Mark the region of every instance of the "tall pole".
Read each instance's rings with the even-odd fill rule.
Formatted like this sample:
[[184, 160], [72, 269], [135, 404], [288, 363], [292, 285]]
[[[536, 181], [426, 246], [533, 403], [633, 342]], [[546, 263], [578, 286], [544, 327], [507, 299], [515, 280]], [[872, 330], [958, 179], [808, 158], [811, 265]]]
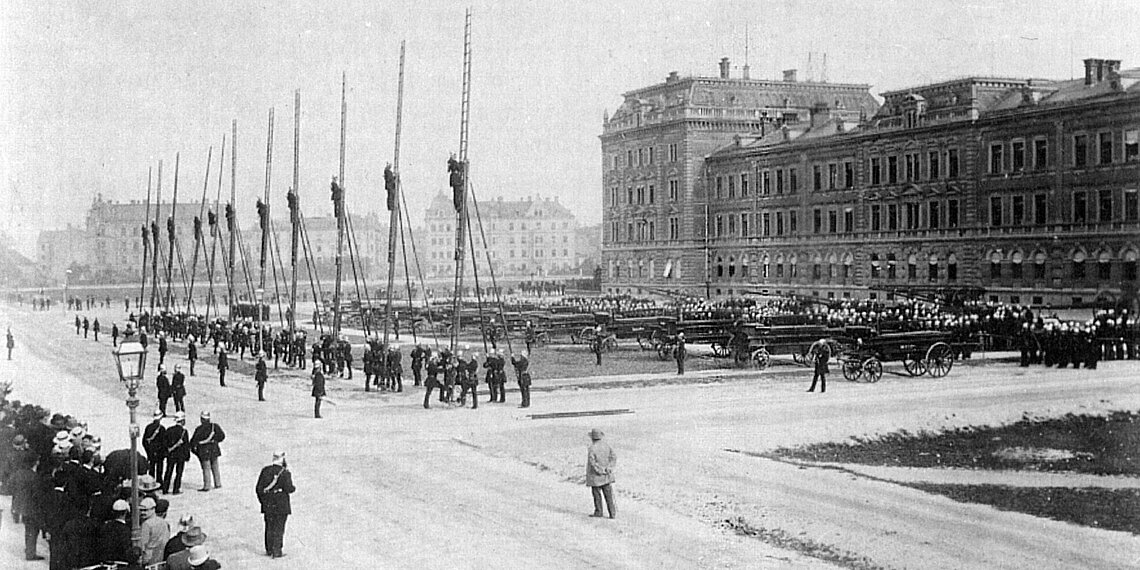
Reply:
[[153, 318], [156, 304], [159, 286], [158, 267], [159, 237], [158, 225], [161, 217], [161, 196], [163, 161], [159, 160], [157, 173], [155, 218], [151, 225], [151, 230], [153, 246], [152, 259], [152, 286], [150, 304], [150, 318]]
[[450, 348], [454, 353], [461, 322], [461, 304], [463, 281], [467, 216], [466, 205], [467, 186], [469, 178], [468, 157], [467, 159], [471, 60], [471, 24], [472, 14], [469, 8], [466, 13], [464, 37], [464, 58], [461, 112], [460, 145], [458, 164], [459, 180], [455, 180], [454, 172], [451, 180], [455, 194], [454, 205], [457, 211], [455, 260], [456, 264], [453, 309], [453, 323], [450, 341]]
[[204, 250], [202, 227], [202, 217], [204, 214], [208, 188], [210, 168], [212, 161], [212, 146], [209, 146], [208, 157], [203, 184], [203, 191], [198, 215], [193, 220], [193, 224], [195, 247], [193, 255], [189, 289], [186, 306], [186, 312], [190, 315], [196, 276], [196, 269], [200, 247]]
[[141, 312], [143, 300], [145, 295], [147, 276], [147, 263], [150, 247], [149, 231], [148, 227], [150, 214], [149, 210], [151, 195], [151, 176], [152, 172], [148, 166], [147, 195], [144, 213], [144, 220], [142, 226], [143, 255], [141, 273], [141, 286], [140, 293], [136, 307]]
[[273, 141], [274, 109], [270, 108], [269, 112], [266, 159], [266, 168], [263, 211], [259, 211], [259, 216], [261, 220], [261, 235], [259, 289], [265, 289], [267, 247], [269, 236], [268, 220], [269, 216], [269, 203], [271, 180]]
[[139, 429], [137, 421], [137, 410], [139, 403], [137, 392], [139, 380], [135, 378], [127, 379], [128, 387], [128, 397], [125, 404], [129, 407], [130, 422], [129, 433], [131, 442], [130, 455], [131, 481], [131, 540], [134, 547], [141, 547], [141, 536], [139, 504], [138, 443]]
[[337, 220], [337, 247], [335, 261], [335, 280], [333, 306], [333, 338], [339, 338], [341, 327], [341, 312], [340, 307], [343, 252], [345, 224], [344, 198], [343, 194], [344, 190], [345, 138], [346, 134], [346, 74], [342, 73], [342, 94], [341, 117], [340, 146], [339, 175], [337, 180], [339, 184], [339, 192], [334, 188], [333, 194], [334, 210]]
[[233, 279], [236, 254], [236, 237], [234, 232], [236, 225], [233, 218], [235, 214], [234, 209], [236, 205], [236, 177], [237, 155], [237, 121], [235, 118], [232, 122], [231, 149], [231, 183], [230, 187], [231, 193], [230, 200], [227, 206], [227, 227], [229, 231], [229, 252], [228, 263], [229, 269], [227, 275], [228, 299], [229, 308], [228, 312], [231, 322], [233, 318], [233, 309], [235, 305]]
[[176, 153], [176, 163], [174, 177], [174, 186], [170, 217], [167, 220], [167, 229], [169, 245], [169, 256], [167, 260], [167, 269], [166, 274], [167, 286], [166, 299], [164, 305], [165, 310], [170, 310], [173, 296], [172, 287], [172, 279], [173, 265], [175, 253], [175, 221], [179, 173], [180, 153]]
[[[394, 157], [392, 167], [385, 175], [385, 182], [387, 193], [387, 205], [390, 212], [390, 221], [388, 243], [388, 269], [383, 339], [384, 344], [388, 344], [389, 330], [388, 323], [392, 322], [391, 317], [396, 253], [400, 216], [399, 200], [400, 196], [399, 177], [400, 140], [402, 124], [402, 112], [405, 60], [405, 42], [401, 41], [400, 53], [397, 108], [396, 121]], [[409, 306], [411, 301], [409, 296]]]
[[296, 297], [298, 273], [297, 261], [299, 232], [299, 130], [301, 99], [300, 90], [295, 90], [295, 97], [293, 176], [293, 183], [292, 188], [287, 197], [290, 212], [291, 234], [291, 267], [292, 271], [290, 293], [289, 318], [290, 339], [295, 338], [296, 328]]
[[214, 274], [217, 242], [217, 238], [219, 233], [217, 215], [219, 211], [220, 201], [220, 195], [223, 183], [224, 165], [224, 154], [226, 146], [226, 134], [223, 135], [219, 164], [218, 184], [217, 186], [216, 197], [212, 211], [208, 211], [208, 223], [211, 233], [211, 249], [209, 258], [207, 276], [208, 274], [209, 290], [206, 305], [205, 317], [208, 324], [211, 304], [216, 303], [214, 288]]

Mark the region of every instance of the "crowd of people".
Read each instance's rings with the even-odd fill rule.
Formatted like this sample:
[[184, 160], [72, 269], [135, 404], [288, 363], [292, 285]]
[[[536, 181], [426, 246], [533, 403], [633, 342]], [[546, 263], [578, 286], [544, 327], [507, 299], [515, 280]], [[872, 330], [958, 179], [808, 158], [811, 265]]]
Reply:
[[[41, 537], [46, 538], [49, 568], [69, 570], [104, 563], [139, 569], [165, 562], [167, 569], [220, 569], [220, 563], [211, 558], [206, 534], [193, 514], [181, 514], [173, 536], [170, 521], [171, 501], [164, 497], [170, 488], [153, 472], [154, 457], [139, 456], [138, 511], [140, 522], [139, 546], [132, 545], [131, 512], [132, 477], [130, 450], [104, 452], [100, 436], [88, 432], [86, 422], [57, 413], [50, 416], [44, 408], [3, 400], [0, 405], [0, 445], [5, 450], [0, 456], [0, 492], [11, 496], [11, 521], [24, 527], [25, 560], [45, 560], [39, 546]], [[193, 438], [183, 434], [177, 437], [191, 450], [204, 456], [209, 443], [198, 437], [197, 429]], [[182, 419], [166, 430], [176, 431]], [[158, 445], [165, 448], [170, 439]]]

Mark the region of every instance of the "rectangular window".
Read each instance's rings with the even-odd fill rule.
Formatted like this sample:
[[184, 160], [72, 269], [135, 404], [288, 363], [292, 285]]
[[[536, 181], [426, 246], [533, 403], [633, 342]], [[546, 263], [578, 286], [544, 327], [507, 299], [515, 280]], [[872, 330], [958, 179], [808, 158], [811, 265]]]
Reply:
[[990, 275], [991, 279], [996, 280], [1001, 279], [1001, 263], [997, 262], [991, 261], [990, 266]]
[[648, 185], [648, 204], [655, 204], [655, 185]]
[[727, 234], [730, 236], [736, 235], [736, 217], [733, 215], [728, 215], [728, 230]]
[[627, 150], [627, 158], [626, 163], [627, 167], [632, 167], [634, 164], [633, 154], [633, 150], [631, 150], [633, 149]]
[[854, 214], [852, 209], [849, 208], [844, 210], [844, 231], [847, 233], [851, 233], [855, 231]]
[[679, 217], [669, 217], [669, 240], [675, 240], [679, 239]]
[[1113, 132], [1103, 132], [1098, 134], [1098, 140], [1099, 162], [1102, 165], [1111, 164], [1113, 160]]
[[1075, 280], [1082, 280], [1086, 277], [1085, 266], [1085, 261], [1075, 261], [1075, 259], [1072, 263], [1072, 278]]
[[1035, 262], [1034, 267], [1034, 279], [1041, 280], [1045, 279], [1046, 271], [1046, 267], [1045, 263], [1041, 262], [1039, 263]]
[[[655, 221], [649, 221], [648, 226], [649, 240], [653, 242], [656, 238], [655, 225]], [[556, 255], [554, 250], [552, 250], [552, 256]], [[563, 254], [566, 255], [566, 253]]]
[[747, 197], [749, 190], [749, 173], [742, 173], [740, 176], [740, 193], [742, 197]]
[[1078, 191], [1073, 193], [1073, 214], [1072, 218], [1074, 223], [1082, 224], [1088, 222], [1088, 213], [1087, 194], [1083, 191]]
[[[627, 223], [627, 241], [634, 241], [635, 237], [634, 232], [634, 225], [631, 223]], [[523, 251], [523, 255], [525, 255], [525, 251]]]
[[1037, 170], [1044, 170], [1048, 168], [1048, 142], [1046, 138], [1034, 139], [1034, 168]]
[[766, 212], [762, 214], [762, 229], [764, 237], [770, 236], [771, 232], [770, 217], [770, 213]]
[[822, 230], [822, 210], [817, 208], [813, 212], [813, 233], [819, 234]]
[[1025, 213], [1025, 198], [1022, 196], [1013, 196], [1012, 199], [1011, 216], [1010, 225], [1015, 226], [1019, 226], [1024, 224], [1026, 220]]
[[881, 184], [880, 158], [873, 158], [870, 161], [871, 186], [877, 186]]
[[1022, 269], [1022, 263], [1013, 263], [1010, 265], [1011, 271], [1011, 277], [1016, 280], [1020, 280], [1023, 274]]
[[1134, 161], [1140, 159], [1140, 130], [1134, 129], [1124, 131], [1124, 161]]
[[1113, 209], [1112, 190], [1100, 190], [1098, 196], [1098, 220], [1101, 222], [1109, 222], [1113, 221]]
[[888, 184], [896, 184], [898, 181], [898, 156], [892, 156], [888, 158]]
[[1111, 263], [1107, 262], [1097, 262], [1098, 274], [1098, 279], [1106, 281], [1111, 278]]
[[947, 281], [956, 281], [957, 277], [957, 263], [948, 263], [947, 268]]
[[929, 180], [937, 180], [939, 177], [939, 157], [940, 153], [936, 151], [928, 153], [928, 164]]
[[1013, 141], [1011, 144], [1011, 157], [1012, 163], [1011, 167], [1014, 172], [1022, 172], [1025, 168], [1025, 145], [1024, 141]]
[[838, 233], [838, 218], [836, 210], [830, 210], [828, 213], [828, 233]]
[[947, 152], [947, 177], [953, 179], [959, 177], [959, 157], [957, 149], [949, 149]]
[[771, 182], [770, 171], [766, 170], [762, 172], [762, 195], [769, 195], [771, 191]]
[[1085, 135], [1074, 135], [1073, 140], [1073, 166], [1077, 168], [1082, 168], [1087, 165], [1088, 143], [1088, 137]]
[[678, 180], [669, 180], [669, 198], [672, 203], [678, 201]]
[[957, 228], [959, 225], [959, 203], [957, 199], [948, 199], [947, 218], [947, 228]]
[[871, 230], [874, 231], [881, 231], [881, 205], [872, 205], [870, 208]]
[[928, 205], [928, 227], [931, 229], [938, 229], [940, 226], [940, 203], [937, 201], [931, 201]]
[[1003, 170], [1003, 152], [1004, 146], [1000, 143], [990, 145], [990, 153], [989, 172], [992, 174], [1000, 174]]
[[650, 146], [648, 149], [648, 161], [649, 165], [653, 165], [655, 160], [655, 147]]
[[789, 194], [795, 194], [798, 190], [798, 168], [790, 168], [789, 171]]
[[1123, 216], [1125, 221], [1130, 222], [1135, 222], [1140, 220], [1140, 198], [1139, 200], [1137, 189], [1125, 189], [1123, 196]]
[[1034, 194], [1034, 223], [1037, 225], [1045, 225], [1047, 222], [1047, 194]]
[[1135, 261], [1126, 261], [1122, 264], [1123, 268], [1123, 279], [1129, 281], [1136, 281], [1138, 273], [1137, 269], [1139, 264]]
[[785, 231], [784, 218], [784, 214], [781, 212], [777, 212], [775, 217], [776, 223], [776, 235], [784, 235]]
[[781, 169], [776, 169], [775, 174], [776, 194], [779, 195], [784, 193], [784, 171]]
[[741, 235], [744, 237], [750, 237], [749, 218], [749, 214], [743, 212], [740, 216], [740, 221]]
[[916, 179], [916, 175], [918, 158], [917, 154], [910, 153], [905, 155], [905, 181], [912, 181]]
[[669, 156], [670, 162], [677, 162], [678, 159], [677, 144], [672, 142], [669, 146]]
[[778, 278], [782, 278], [784, 274], [784, 264], [779, 262], [776, 266], [776, 277]]
[[844, 164], [844, 187], [849, 189], [855, 187], [853, 162], [847, 160]]
[[828, 189], [833, 190], [837, 188], [838, 180], [838, 164], [832, 163], [828, 165]]
[[721, 176], [717, 176], [715, 181], [716, 193], [716, 199], [723, 199], [723, 179]]
[[715, 235], [720, 238], [724, 232], [724, 223], [723, 216], [719, 215], [715, 219]]
[[798, 215], [797, 211], [789, 211], [789, 234], [796, 234], [798, 230], [797, 229], [797, 225]]
[[822, 169], [820, 165], [813, 165], [813, 189], [817, 191], [822, 189]]
[[899, 213], [897, 204], [889, 204], [887, 218], [888, 230], [894, 231], [898, 229]]
[[990, 204], [990, 222], [992, 227], [1000, 227], [1003, 221], [1002, 212], [1002, 199], [999, 197], [991, 197]]
[[735, 186], [735, 178], [732, 176], [728, 176], [727, 184], [728, 188], [727, 194], [729, 199], [732, 199], [736, 197]]

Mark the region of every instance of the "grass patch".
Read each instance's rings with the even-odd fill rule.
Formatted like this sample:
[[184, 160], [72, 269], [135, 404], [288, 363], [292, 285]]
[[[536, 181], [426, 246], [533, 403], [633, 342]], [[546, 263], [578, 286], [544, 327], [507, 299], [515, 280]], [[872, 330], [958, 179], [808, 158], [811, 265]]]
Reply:
[[990, 485], [907, 484], [911, 487], [945, 496], [959, 502], [977, 503], [990, 505], [1000, 510], [1026, 513], [1036, 516], [1097, 528], [1140, 534], [1140, 489], [1124, 489], [1085, 488], [1081, 489], [1050, 487], [1026, 488]]
[[1027, 417], [1010, 425], [958, 428], [945, 431], [912, 433], [905, 430], [871, 438], [853, 438], [849, 442], [815, 444], [797, 448], [779, 448], [773, 452], [780, 456], [809, 461], [908, 467], [943, 468], [967, 468], [1005, 470], [1034, 470], [1054, 472], [1071, 472], [1100, 475], [1140, 475], [1140, 415], [1134, 412], [1115, 412], [1107, 416], [1067, 415], [1059, 418], [1043, 419]]
[[796, 551], [808, 556], [833, 563], [844, 568], [859, 570], [881, 570], [885, 567], [877, 565], [869, 558], [840, 550], [828, 545], [810, 539], [794, 536], [782, 530], [757, 527], [750, 524], [743, 518], [737, 517], [721, 521], [720, 526], [739, 535], [757, 539], [768, 544], [782, 548]]

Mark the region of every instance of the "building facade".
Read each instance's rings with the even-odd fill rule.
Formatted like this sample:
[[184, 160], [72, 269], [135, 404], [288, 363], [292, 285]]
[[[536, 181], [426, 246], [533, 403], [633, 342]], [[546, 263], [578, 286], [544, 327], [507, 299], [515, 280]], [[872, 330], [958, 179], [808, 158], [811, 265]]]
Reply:
[[[1069, 82], [1002, 78], [967, 78], [886, 93], [881, 110], [867, 122], [851, 123], [819, 105], [809, 121], [751, 138], [742, 138], [708, 155], [700, 182], [706, 194], [708, 238], [701, 246], [708, 270], [683, 280], [679, 285], [715, 296], [747, 293], [791, 293], [830, 298], [878, 298], [891, 289], [922, 287], [981, 287], [986, 300], [1038, 306], [1078, 306], [1135, 295], [1140, 244], [1140, 70], [1121, 71], [1117, 60], [1086, 60], [1086, 77]], [[731, 179], [749, 187], [749, 193], [721, 191]]]
[[[605, 117], [601, 139], [603, 163], [603, 228], [602, 261], [604, 289], [623, 292], [642, 284], [672, 288], [691, 288], [704, 283], [707, 270], [705, 247], [708, 199], [705, 178], [705, 156], [741, 137], [760, 135], [806, 120], [821, 101], [827, 103], [836, 115], [851, 122], [874, 115], [879, 106], [866, 85], [796, 81], [796, 70], [785, 71], [783, 81], [750, 80], [746, 65], [743, 78], [732, 78], [728, 58], [721, 60], [719, 77], [681, 77], [672, 72], [663, 83], [628, 92], [612, 117]], [[756, 181], [751, 178], [722, 180], [721, 192], [730, 196], [752, 195]]]
[[[474, 208], [469, 208], [477, 258], [481, 269], [485, 267], [488, 254], [497, 278], [516, 279], [547, 279], [575, 275], [579, 263], [576, 234], [578, 227], [576, 217], [555, 198], [531, 198], [515, 201], [500, 198], [479, 203], [477, 214]], [[455, 256], [456, 213], [450, 196], [437, 194], [426, 212], [424, 225], [428, 239], [421, 262], [426, 276], [434, 278], [454, 276]], [[482, 246], [485, 234], [487, 247]], [[470, 268], [470, 259], [465, 266]]]

